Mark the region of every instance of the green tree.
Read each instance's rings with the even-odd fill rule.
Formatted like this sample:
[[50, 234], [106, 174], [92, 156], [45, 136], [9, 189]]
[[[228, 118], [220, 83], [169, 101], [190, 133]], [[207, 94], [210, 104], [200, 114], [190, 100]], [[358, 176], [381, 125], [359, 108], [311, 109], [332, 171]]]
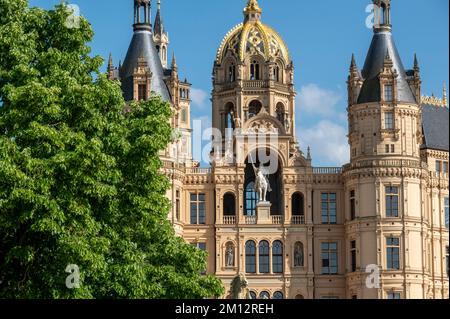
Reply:
[[[160, 172], [161, 164], [158, 154], [171, 141], [170, 106], [157, 96], [146, 102], [130, 104], [130, 112], [123, 112], [125, 103], [118, 83], [107, 80], [99, 70], [103, 60], [98, 57], [91, 57], [87, 43], [93, 39], [92, 28], [84, 18], [77, 28], [68, 29], [65, 23], [70, 13], [65, 5], [60, 5], [49, 11], [37, 8], [29, 8], [27, 0], [0, 0], [0, 298], [199, 298], [220, 296], [224, 289], [219, 279], [199, 274], [206, 266], [206, 255], [177, 237], [167, 218], [170, 202], [164, 197], [170, 183]], [[66, 284], [66, 268], [70, 263], [79, 266], [80, 284], [79, 289], [67, 289]]]

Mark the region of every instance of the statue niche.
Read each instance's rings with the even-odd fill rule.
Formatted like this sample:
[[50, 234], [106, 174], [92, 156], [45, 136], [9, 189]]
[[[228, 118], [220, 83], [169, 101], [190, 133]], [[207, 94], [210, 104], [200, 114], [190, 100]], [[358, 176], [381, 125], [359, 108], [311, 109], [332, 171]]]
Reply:
[[294, 252], [294, 267], [303, 267], [304, 265], [304, 248], [302, 243], [301, 242], [297, 242], [295, 245]]
[[227, 268], [234, 267], [235, 265], [235, 251], [233, 243], [229, 243], [226, 245], [225, 258], [225, 264]]

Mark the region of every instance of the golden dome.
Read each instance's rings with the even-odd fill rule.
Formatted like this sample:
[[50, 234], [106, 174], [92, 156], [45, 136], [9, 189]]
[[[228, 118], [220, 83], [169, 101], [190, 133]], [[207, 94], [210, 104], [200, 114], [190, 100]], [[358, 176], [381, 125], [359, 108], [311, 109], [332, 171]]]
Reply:
[[244, 12], [246, 18], [244, 23], [239, 24], [229, 31], [222, 41], [216, 56], [216, 63], [221, 64], [224, 58], [229, 54], [243, 62], [247, 56], [256, 55], [262, 55], [267, 61], [271, 58], [282, 58], [287, 65], [290, 62], [288, 49], [285, 43], [278, 33], [268, 26], [262, 23], [259, 19], [248, 19], [248, 15], [252, 13], [260, 13], [262, 12], [256, 0], [249, 0]]

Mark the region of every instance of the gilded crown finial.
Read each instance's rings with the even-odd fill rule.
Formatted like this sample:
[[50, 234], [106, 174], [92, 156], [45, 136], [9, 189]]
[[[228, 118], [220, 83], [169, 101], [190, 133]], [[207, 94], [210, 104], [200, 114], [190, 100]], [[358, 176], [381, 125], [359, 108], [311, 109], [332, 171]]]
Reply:
[[259, 5], [257, 0], [248, 0], [246, 8], [244, 10], [244, 14], [247, 15], [253, 13], [261, 14], [262, 12], [262, 10]]

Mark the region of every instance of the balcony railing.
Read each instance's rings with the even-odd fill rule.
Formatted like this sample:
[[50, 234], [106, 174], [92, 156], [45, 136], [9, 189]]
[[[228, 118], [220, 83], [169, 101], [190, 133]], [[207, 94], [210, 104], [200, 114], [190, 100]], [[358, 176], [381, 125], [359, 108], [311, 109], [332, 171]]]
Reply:
[[234, 216], [224, 216], [223, 219], [223, 224], [226, 225], [235, 225], [236, 223], [236, 217]]
[[257, 217], [255, 216], [245, 216], [245, 224], [250, 225], [256, 225], [257, 223]]
[[194, 174], [207, 175], [211, 174], [212, 171], [211, 168], [186, 168], [186, 173], [189, 174]]
[[272, 224], [276, 225], [280, 225], [283, 224], [283, 216], [272, 216]]
[[305, 216], [292, 216], [291, 221], [292, 224], [297, 225], [304, 225], [305, 223]]
[[427, 168], [427, 164], [423, 162], [416, 160], [366, 160], [364, 161], [359, 161], [352, 164], [348, 164], [344, 166], [344, 170], [357, 169], [361, 168], [384, 167], [397, 167], [420, 168]]
[[449, 173], [439, 172], [430, 172], [430, 174], [431, 178], [435, 179], [439, 179], [448, 180], [449, 175], [447, 174]]
[[342, 172], [342, 168], [338, 167], [317, 167], [313, 168], [313, 173], [316, 174], [341, 174]]
[[245, 81], [243, 82], [243, 86], [245, 89], [266, 88], [268, 87], [268, 83], [267, 81], [259, 80], [253, 80], [249, 81]]

